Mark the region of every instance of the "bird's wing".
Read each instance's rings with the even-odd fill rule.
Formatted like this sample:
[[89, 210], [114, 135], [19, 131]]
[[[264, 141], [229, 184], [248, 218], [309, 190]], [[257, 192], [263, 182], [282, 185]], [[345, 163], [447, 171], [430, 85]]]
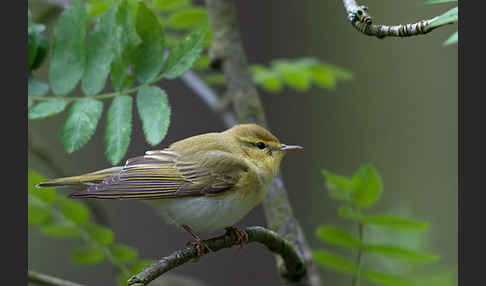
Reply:
[[169, 149], [157, 151], [147, 151], [146, 155], [129, 159], [119, 173], [108, 178], [99, 184], [93, 185], [82, 191], [71, 194], [72, 197], [114, 198], [121, 199], [154, 199], [173, 198], [187, 196], [196, 196], [215, 195], [229, 190], [237, 183], [244, 172], [248, 171], [248, 166], [241, 160], [229, 153], [216, 151], [200, 153], [190, 156], [181, 156]]

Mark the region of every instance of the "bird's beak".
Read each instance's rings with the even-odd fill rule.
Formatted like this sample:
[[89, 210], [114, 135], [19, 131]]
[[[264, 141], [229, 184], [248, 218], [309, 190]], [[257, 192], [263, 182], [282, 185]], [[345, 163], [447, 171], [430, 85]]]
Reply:
[[291, 151], [295, 150], [299, 150], [303, 149], [303, 147], [296, 145], [287, 145], [283, 144], [280, 148], [279, 150], [283, 152]]

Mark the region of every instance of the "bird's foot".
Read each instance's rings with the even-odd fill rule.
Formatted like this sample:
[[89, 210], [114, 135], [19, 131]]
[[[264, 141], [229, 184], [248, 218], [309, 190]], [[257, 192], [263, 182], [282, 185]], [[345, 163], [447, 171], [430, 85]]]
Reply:
[[226, 234], [230, 234], [233, 233], [236, 237], [236, 242], [239, 246], [240, 250], [243, 246], [243, 244], [248, 242], [248, 235], [246, 232], [235, 227], [227, 227], [225, 228]]
[[206, 243], [204, 243], [196, 233], [187, 225], [181, 225], [181, 227], [185, 229], [194, 239], [194, 241], [190, 241], [185, 245], [195, 246], [197, 251], [197, 256], [194, 260], [193, 262], [197, 262], [201, 256], [205, 255], [204, 254], [212, 252], [212, 250], [208, 247]]
[[208, 246], [208, 245], [201, 240], [199, 239], [194, 240], [196, 241], [191, 241], [186, 244], [188, 246], [192, 246], [196, 247], [197, 252], [197, 256], [193, 262], [197, 262], [199, 259], [199, 258], [208, 253], [212, 252], [212, 251]]

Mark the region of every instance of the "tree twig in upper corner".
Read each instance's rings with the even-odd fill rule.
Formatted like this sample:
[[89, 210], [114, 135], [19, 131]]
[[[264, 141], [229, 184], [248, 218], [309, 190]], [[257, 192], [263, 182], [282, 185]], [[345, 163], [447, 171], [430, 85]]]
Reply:
[[[288, 241], [279, 236], [276, 232], [257, 226], [244, 228], [249, 240], [245, 243], [258, 242], [264, 244], [269, 250], [281, 256], [284, 262], [285, 269], [284, 274], [289, 281], [298, 280], [306, 274], [306, 267], [294, 246]], [[198, 257], [198, 252], [196, 246], [189, 246], [161, 259], [157, 262], [148, 266], [142, 271], [129, 279], [128, 285], [133, 286], [139, 286], [146, 285], [158, 277], [171, 270]], [[238, 239], [234, 233], [226, 233], [224, 235], [203, 241], [214, 253], [222, 249], [238, 245]]]
[[28, 281], [32, 283], [37, 285], [54, 286], [83, 286], [83, 285], [66, 280], [44, 274], [29, 270], [28, 273]]
[[418, 22], [409, 24], [393, 25], [394, 26], [372, 24], [373, 21], [371, 17], [368, 13], [368, 8], [363, 5], [358, 5], [355, 0], [343, 0], [343, 4], [348, 16], [348, 19], [357, 30], [366, 35], [375, 36], [379, 38], [383, 38], [388, 36], [393, 37], [407, 37], [427, 34], [436, 28], [453, 23], [449, 22], [439, 25], [431, 25], [438, 17], [430, 19], [418, 21]]

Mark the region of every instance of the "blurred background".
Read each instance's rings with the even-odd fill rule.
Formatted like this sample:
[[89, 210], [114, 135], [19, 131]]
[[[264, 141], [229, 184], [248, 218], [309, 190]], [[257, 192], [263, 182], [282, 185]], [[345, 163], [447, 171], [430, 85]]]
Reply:
[[[334, 92], [315, 88], [302, 94], [289, 89], [277, 94], [260, 92], [270, 129], [283, 142], [302, 145], [306, 150], [286, 156], [281, 169], [293, 208], [313, 249], [323, 248], [350, 255], [341, 249], [331, 247], [315, 238], [315, 228], [322, 224], [337, 224], [348, 228], [353, 226], [337, 216], [338, 203], [329, 199], [322, 175], [323, 169], [350, 176], [362, 163], [373, 163], [383, 178], [384, 190], [382, 200], [369, 212], [398, 214], [429, 221], [431, 229], [422, 237], [390, 237], [377, 231], [366, 235], [395, 240], [414, 240], [426, 250], [441, 255], [440, 263], [424, 267], [429, 272], [454, 274], [457, 268], [458, 250], [458, 54], [457, 45], [443, 46], [443, 42], [457, 30], [457, 24], [441, 28], [427, 35], [405, 39], [368, 37], [358, 32], [349, 24], [341, 1], [286, 1], [268, 0], [264, 1], [236, 1], [242, 37], [250, 63], [269, 64], [272, 59], [311, 57], [345, 68], [353, 73], [353, 81], [339, 83]], [[138, 249], [142, 258], [157, 259], [183, 247], [190, 238], [187, 234], [167, 224], [151, 209], [138, 201], [93, 201], [106, 217], [106, 221], [115, 233], [116, 240]], [[279, 281], [272, 254], [261, 245], [249, 244], [242, 250], [230, 249], [206, 256], [196, 263], [187, 263], [172, 272], [195, 278], [209, 285], [278, 285]], [[103, 139], [105, 125], [104, 116], [93, 138], [81, 150], [68, 155], [62, 146], [60, 132], [66, 114], [62, 113], [51, 118], [29, 121], [29, 134], [36, 147], [58, 167], [55, 171], [36, 156], [29, 156], [29, 165], [47, 177], [75, 174], [110, 167], [105, 158]], [[176, 140], [201, 133], [225, 129], [220, 116], [210, 111], [195, 93], [179, 80], [163, 80], [158, 85], [167, 91], [172, 109], [172, 119], [167, 138], [156, 148], [145, 142], [138, 117], [134, 116], [132, 139], [125, 159], [142, 154], [147, 150], [165, 147]], [[107, 262], [92, 266], [81, 266], [71, 263], [71, 251], [82, 244], [74, 240], [56, 240], [44, 237], [37, 228], [28, 228], [28, 265], [30, 269], [89, 285], [115, 285], [114, 271]], [[441, 14], [454, 6], [448, 5], [422, 5], [420, 0], [398, 1], [384, 1], [370, 0], [365, 3], [376, 23], [393, 24], [414, 22]], [[351, 277], [319, 267], [323, 285], [351, 285]], [[259, 205], [238, 225], [266, 225], [262, 209]], [[394, 268], [395, 272], [404, 271], [402, 266], [370, 257], [364, 263], [374, 264], [376, 269]], [[36, 1], [28, 1], [34, 16], [45, 8]], [[48, 81], [48, 64], [39, 69], [38, 78]], [[69, 189], [57, 191], [68, 195]], [[419, 268], [416, 275], [425, 274]], [[361, 285], [373, 285], [363, 280]]]

